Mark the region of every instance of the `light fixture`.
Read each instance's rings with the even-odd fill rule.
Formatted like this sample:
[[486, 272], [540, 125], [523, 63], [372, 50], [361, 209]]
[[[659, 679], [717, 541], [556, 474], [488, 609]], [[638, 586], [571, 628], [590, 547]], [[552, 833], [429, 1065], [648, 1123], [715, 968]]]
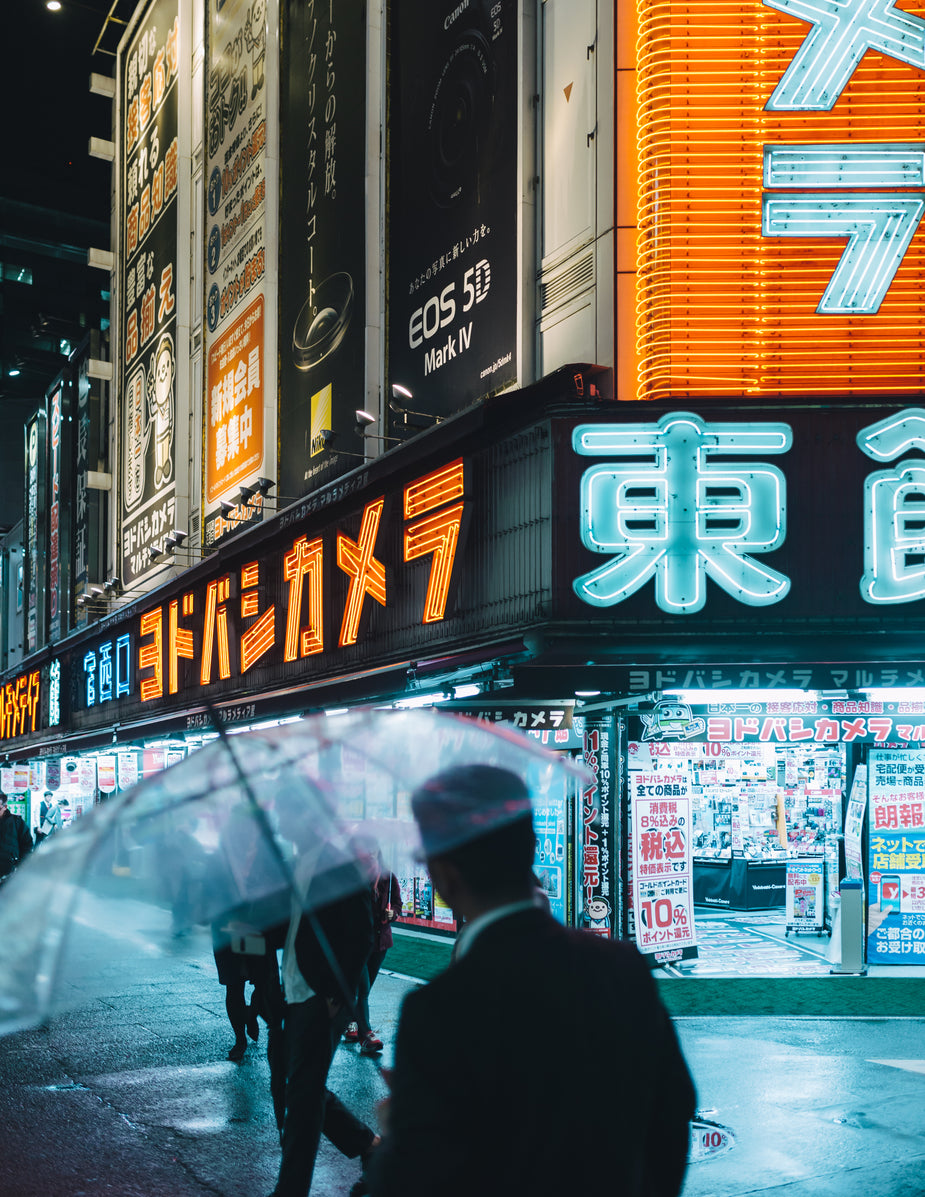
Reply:
[[119, 581], [117, 577], [113, 576], [106, 581], [104, 585], [104, 589], [107, 593], [111, 594], [121, 589]]
[[246, 508], [256, 492], [256, 488], [246, 485], [242, 485], [239, 489], [237, 496], [237, 504]]
[[227, 518], [231, 517], [236, 508], [236, 504], [228, 500], [219, 500], [219, 505], [223, 515]]
[[262, 497], [266, 498], [270, 490], [276, 486], [275, 481], [265, 477], [258, 477], [253, 485], [256, 491], [260, 493]]
[[410, 415], [433, 420], [435, 424], [441, 422], [442, 417], [412, 409], [404, 405], [403, 400], [413, 400], [413, 394], [409, 389], [399, 384], [391, 384], [392, 397], [389, 401], [390, 410], [394, 413], [406, 417]]
[[61, 0], [46, 0], [46, 9], [54, 13], [60, 11], [62, 7]]
[[163, 550], [158, 546], [153, 544], [148, 547], [148, 555], [151, 562], [155, 562], [162, 554]]
[[173, 529], [169, 536], [165, 537], [164, 545], [171, 548], [182, 546], [183, 542], [187, 537], [187, 533], [180, 529]]
[[18, 377], [21, 372], [18, 367], [14, 367], [8, 370], [8, 377]]
[[576, 698], [596, 697], [600, 695], [601, 691], [597, 690], [576, 690], [574, 693]]
[[99, 598], [103, 597], [104, 593], [103, 587], [95, 586], [91, 586], [90, 591], [90, 595], [94, 598]]
[[76, 604], [79, 606], [84, 606], [88, 600], [86, 594], [79, 594], [76, 599]]
[[332, 429], [325, 428], [320, 431], [320, 435], [323, 447], [323, 448], [328, 450], [333, 448], [334, 442], [336, 439], [336, 434]]
[[361, 409], [357, 409], [355, 413], [356, 426], [356, 431], [358, 435], [363, 435], [366, 428], [376, 422], [376, 417], [366, 410]]

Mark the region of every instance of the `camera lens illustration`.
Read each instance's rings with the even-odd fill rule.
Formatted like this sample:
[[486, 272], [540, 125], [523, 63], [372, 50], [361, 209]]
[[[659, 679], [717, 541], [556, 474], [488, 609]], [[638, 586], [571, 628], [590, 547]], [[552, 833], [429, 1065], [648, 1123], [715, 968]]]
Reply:
[[436, 204], [446, 207], [458, 201], [466, 189], [477, 185], [480, 153], [489, 133], [493, 99], [492, 58], [487, 41], [479, 31], [469, 30], [453, 48], [442, 69], [433, 94], [427, 125], [431, 171], [431, 191]]
[[343, 340], [351, 319], [354, 301], [354, 285], [350, 274], [341, 272], [330, 275], [318, 286], [300, 310], [294, 326], [292, 348], [294, 365], [301, 371], [306, 371], [316, 366], [336, 350]]

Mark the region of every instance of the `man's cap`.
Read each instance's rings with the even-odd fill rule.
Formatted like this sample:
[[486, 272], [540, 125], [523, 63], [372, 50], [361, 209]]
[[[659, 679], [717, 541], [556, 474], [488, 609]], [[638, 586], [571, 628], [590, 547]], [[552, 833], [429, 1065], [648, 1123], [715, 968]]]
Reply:
[[502, 826], [532, 814], [529, 791], [521, 778], [511, 771], [494, 766], [475, 764], [450, 768], [435, 775], [415, 790], [411, 797], [412, 810], [419, 827], [423, 851], [426, 856], [434, 856], [481, 837]]

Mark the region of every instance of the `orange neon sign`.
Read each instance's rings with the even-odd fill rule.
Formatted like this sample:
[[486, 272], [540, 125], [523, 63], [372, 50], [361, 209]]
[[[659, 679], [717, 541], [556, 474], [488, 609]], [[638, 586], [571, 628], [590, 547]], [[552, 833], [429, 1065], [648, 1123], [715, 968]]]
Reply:
[[0, 694], [0, 740], [6, 739], [36, 731], [40, 688], [40, 670], [18, 676], [15, 680], [5, 683]]
[[[635, 143], [637, 169], [636, 301], [619, 305], [618, 333], [636, 344], [636, 367], [621, 380], [621, 398], [676, 399], [726, 396], [764, 398], [915, 392], [925, 387], [925, 353], [920, 338], [925, 315], [925, 230], [920, 126], [925, 97], [925, 71], [900, 58], [912, 52], [884, 36], [884, 21], [925, 30], [923, 2], [883, 6], [883, 22], [859, 20], [875, 0], [849, 0], [827, 7], [788, 0], [671, 0], [655, 5], [637, 0]], [[861, 278], [865, 236], [890, 273], [875, 297], [845, 278]], [[827, 48], [827, 21], [845, 22], [845, 37], [857, 43], [856, 64], [843, 45]], [[632, 190], [629, 120], [621, 136], [621, 196]], [[908, 216], [909, 240], [896, 252], [890, 208]], [[856, 170], [844, 165], [855, 151], [863, 162]], [[902, 155], [902, 166], [892, 170], [889, 157]], [[626, 44], [617, 50], [624, 60], [633, 56]]]
[[[203, 583], [201, 591], [190, 591], [140, 616], [139, 670], [145, 672], [138, 687], [142, 702], [163, 698], [165, 673], [169, 695], [185, 689], [182, 661], [193, 662], [187, 682], [207, 686], [218, 680], [228, 680], [234, 672], [243, 675], [282, 642], [281, 661], [289, 663], [324, 652], [324, 538], [302, 535], [275, 556], [249, 561], [231, 572]], [[409, 483], [402, 492], [402, 563], [409, 564], [429, 555], [433, 557], [420, 622], [427, 625], [444, 620], [457, 557], [465, 508], [465, 469], [462, 457]], [[385, 607], [387, 595], [386, 565], [375, 553], [386, 509], [385, 495], [365, 504], [356, 541], [341, 531], [334, 532], [337, 565], [348, 577], [338, 647], [357, 643], [366, 596]], [[416, 585], [398, 578], [397, 599], [417, 594]], [[265, 591], [277, 598], [261, 610]]]

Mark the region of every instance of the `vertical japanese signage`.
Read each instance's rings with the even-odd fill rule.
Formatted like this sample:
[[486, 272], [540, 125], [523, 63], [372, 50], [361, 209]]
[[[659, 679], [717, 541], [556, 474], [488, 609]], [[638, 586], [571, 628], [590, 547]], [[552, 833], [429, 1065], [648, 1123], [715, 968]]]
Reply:
[[176, 428], [178, 236], [179, 106], [178, 95], [179, 41], [178, 0], [157, 0], [148, 9], [121, 57], [121, 178], [119, 216], [121, 225], [122, 373], [120, 427], [122, 452], [121, 489], [121, 541], [122, 581], [127, 588], [152, 568], [148, 552], [176, 523], [177, 432]]
[[73, 520], [73, 589], [75, 594], [86, 590], [89, 580], [88, 566], [90, 549], [90, 495], [88, 485], [88, 475], [90, 467], [90, 397], [89, 354], [80, 357], [77, 379], [75, 477], [75, 506]]
[[69, 472], [67, 468], [70, 442], [67, 417], [71, 406], [70, 397], [62, 384], [53, 390], [48, 402], [48, 596], [48, 633], [50, 641], [58, 640], [68, 630], [67, 605], [70, 588], [70, 515], [67, 500]]
[[925, 259], [925, 163], [920, 128], [925, 88], [925, 25], [920, 4], [851, 0], [830, 5], [791, 0], [713, 0], [701, 6], [678, 0], [654, 6], [638, 2], [637, 113], [639, 167], [637, 304], [625, 313], [634, 324], [639, 355], [638, 398], [738, 395], [756, 398], [918, 392], [925, 381], [919, 334], [925, 310], [920, 280]]
[[580, 800], [578, 925], [606, 938], [615, 937], [617, 920], [615, 882], [617, 867], [615, 848], [614, 825], [617, 816], [616, 791], [615, 733], [614, 722], [611, 717], [586, 719], [583, 734], [583, 761], [594, 777], [582, 790]]
[[[265, 406], [275, 398], [275, 363], [271, 352], [268, 374], [266, 323], [268, 200], [275, 197], [271, 168], [275, 167], [275, 107], [267, 98], [276, 71], [267, 69], [269, 11], [266, 0], [209, 0], [207, 32], [206, 224], [205, 331], [206, 394], [203, 409], [204, 544], [211, 544], [239, 525], [221, 518], [219, 502], [231, 499], [239, 487], [266, 472]], [[275, 461], [269, 472], [275, 477]]]
[[412, 408], [441, 417], [516, 381], [517, 259], [518, 5], [512, 0], [406, 0], [398, 8], [393, 35], [391, 182], [389, 380], [413, 391]]
[[693, 913], [690, 771], [690, 760], [653, 754], [651, 745], [637, 743], [628, 774], [632, 815], [632, 890], [636, 944], [643, 953], [652, 954], [659, 963], [680, 958], [696, 944]]
[[33, 652], [45, 643], [46, 551], [45, 546], [46, 492], [46, 440], [47, 422], [45, 411], [35, 414], [25, 427], [26, 484], [25, 505], [25, 588], [26, 652]]
[[869, 817], [868, 828], [868, 963], [907, 964], [925, 963], [925, 749], [871, 749], [868, 767]]
[[355, 411], [363, 406], [365, 396], [366, 246], [366, 6], [363, 0], [284, 0], [280, 103], [280, 145], [281, 167], [279, 304], [279, 492], [286, 496], [299, 496], [356, 464], [354, 457], [340, 457], [327, 446], [324, 432], [336, 434], [336, 446], [357, 453], [362, 445], [355, 437]]
[[862, 831], [864, 816], [867, 806], [867, 765], [856, 765], [844, 820], [844, 849], [846, 876], [849, 880], [863, 880], [862, 854]]

